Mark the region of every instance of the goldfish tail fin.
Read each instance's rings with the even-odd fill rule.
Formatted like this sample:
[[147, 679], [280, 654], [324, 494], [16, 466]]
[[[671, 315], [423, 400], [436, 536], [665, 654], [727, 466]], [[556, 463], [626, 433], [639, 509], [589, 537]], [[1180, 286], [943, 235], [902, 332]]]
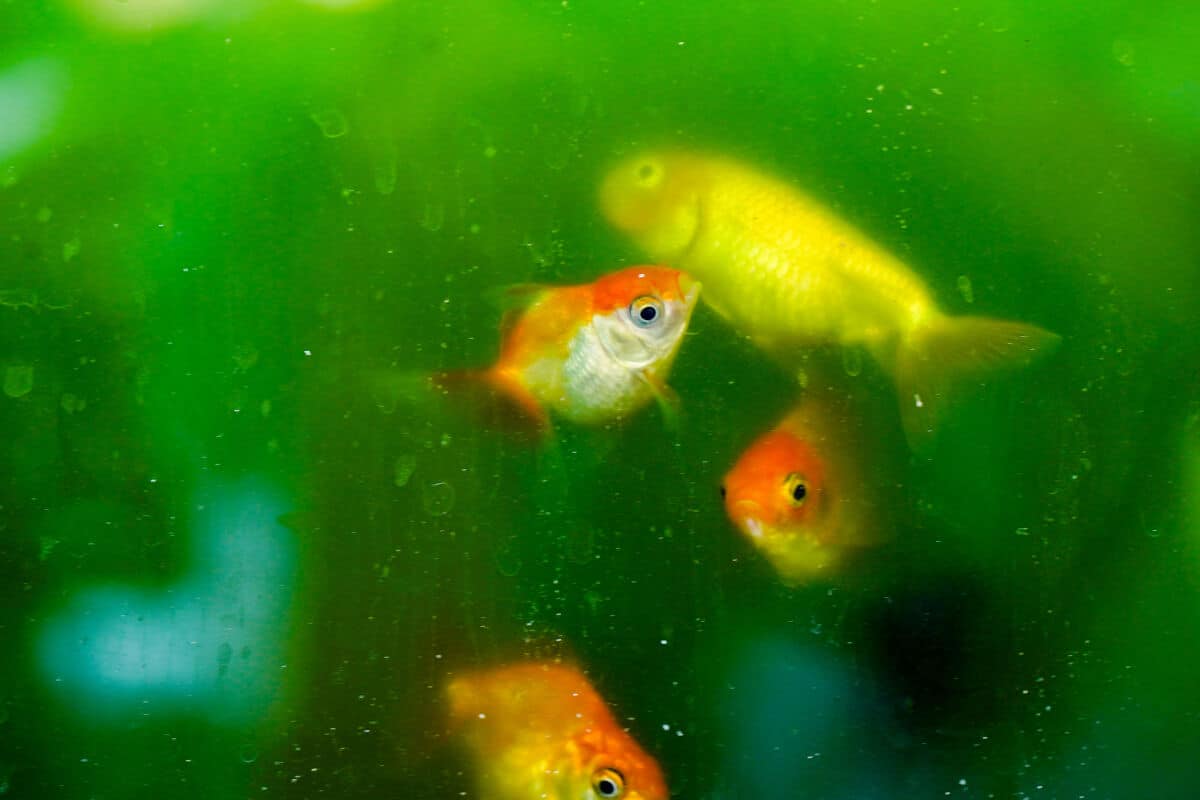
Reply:
[[970, 384], [994, 375], [1024, 367], [1053, 351], [1061, 340], [1060, 336], [1032, 324], [981, 317], [955, 317], [939, 315], [912, 331], [901, 341], [895, 359], [895, 380], [901, 407], [901, 417], [910, 446], [917, 449], [931, 438], [941, 413], [948, 401], [970, 388]]
[[550, 421], [544, 408], [536, 398], [517, 381], [493, 369], [480, 370], [459, 370], [432, 374], [431, 379], [434, 386], [446, 396], [459, 399], [471, 405], [483, 423], [510, 430], [535, 433], [544, 437], [551, 433]]
[[384, 414], [395, 414], [399, 409], [407, 413], [427, 410], [429, 406], [436, 405], [436, 388], [427, 372], [390, 368], [368, 371], [365, 376], [366, 387], [373, 402]]

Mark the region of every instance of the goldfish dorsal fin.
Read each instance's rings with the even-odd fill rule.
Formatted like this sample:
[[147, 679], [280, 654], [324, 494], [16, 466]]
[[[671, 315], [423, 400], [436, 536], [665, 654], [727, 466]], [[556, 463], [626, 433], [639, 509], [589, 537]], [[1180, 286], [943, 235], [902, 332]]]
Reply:
[[496, 287], [485, 291], [485, 296], [490, 304], [502, 312], [500, 330], [502, 338], [509, 334], [516, 322], [528, 308], [538, 301], [549, 287], [543, 284], [533, 283], [523, 283]]

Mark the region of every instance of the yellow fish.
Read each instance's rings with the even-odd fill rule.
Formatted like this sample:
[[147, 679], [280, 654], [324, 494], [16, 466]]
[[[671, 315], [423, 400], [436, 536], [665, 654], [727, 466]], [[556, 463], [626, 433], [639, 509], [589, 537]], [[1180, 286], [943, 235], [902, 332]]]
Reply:
[[944, 314], [921, 279], [906, 265], [816, 200], [789, 184], [729, 158], [679, 151], [641, 153], [618, 164], [601, 182], [600, 205], [606, 218], [654, 259], [688, 271], [705, 284], [705, 301], [760, 346], [777, 352], [794, 346], [827, 343], [863, 347], [892, 375], [898, 391], [906, 433], [913, 442], [932, 432], [938, 405], [955, 385], [1003, 368], [1024, 365], [1056, 345], [1060, 337], [1035, 325], [980, 317], [957, 317]]

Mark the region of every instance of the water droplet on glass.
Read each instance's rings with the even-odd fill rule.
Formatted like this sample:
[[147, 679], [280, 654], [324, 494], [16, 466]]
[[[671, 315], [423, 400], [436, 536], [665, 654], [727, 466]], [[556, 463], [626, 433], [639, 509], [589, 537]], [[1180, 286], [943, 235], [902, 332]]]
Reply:
[[34, 368], [29, 365], [14, 365], [6, 367], [3, 386], [4, 393], [11, 398], [19, 398], [25, 396], [32, 390], [34, 383]]
[[495, 558], [498, 571], [506, 577], [515, 577], [519, 572], [523, 563], [518, 547], [519, 539], [516, 535], [509, 535], [500, 542], [497, 548]]
[[62, 261], [68, 262], [78, 255], [81, 249], [81, 241], [77, 235], [62, 245]]
[[72, 393], [67, 392], [63, 394], [60, 400], [60, 406], [67, 414], [73, 414], [81, 411], [85, 409], [87, 404], [86, 400]]
[[567, 557], [570, 562], [578, 564], [585, 564], [591, 561], [593, 556], [595, 537], [593, 529], [589, 527], [583, 527], [568, 534], [566, 538], [566, 545]]
[[389, 195], [394, 191], [397, 181], [397, 152], [395, 147], [390, 145], [374, 158], [373, 169], [374, 185], [378, 193], [385, 196]]
[[336, 108], [332, 108], [313, 112], [310, 117], [326, 138], [339, 138], [346, 135], [349, 130], [349, 124], [344, 114]]
[[957, 279], [957, 288], [960, 294], [966, 303], [971, 304], [974, 302], [974, 297], [972, 283], [970, 279], [967, 275], [960, 275]]
[[423, 506], [428, 514], [435, 517], [447, 515], [452, 509], [455, 501], [455, 490], [449, 483], [442, 481], [424, 485], [423, 492]]
[[1124, 40], [1115, 40], [1112, 46], [1112, 53], [1115, 60], [1124, 67], [1132, 67], [1135, 62], [1135, 47], [1131, 42]]
[[396, 458], [394, 465], [394, 484], [398, 487], [404, 487], [408, 483], [416, 468], [416, 457], [412, 454], [402, 454]]
[[435, 232], [440, 231], [444, 223], [445, 213], [444, 204], [437, 202], [426, 202], [423, 213], [419, 223], [422, 228], [430, 232]]
[[861, 374], [863, 363], [863, 356], [860, 347], [850, 346], [842, 349], [842, 358], [844, 371], [848, 376], [855, 377]]

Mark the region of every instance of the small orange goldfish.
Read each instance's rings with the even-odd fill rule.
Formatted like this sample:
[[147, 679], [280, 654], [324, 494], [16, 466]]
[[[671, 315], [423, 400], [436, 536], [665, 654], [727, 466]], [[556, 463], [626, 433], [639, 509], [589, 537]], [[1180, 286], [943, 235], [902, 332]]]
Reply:
[[474, 758], [479, 797], [491, 800], [594, 800], [598, 798], [624, 798], [628, 800], [666, 800], [668, 793], [659, 765], [618, 725], [602, 699], [580, 671], [561, 664], [529, 662], [469, 674], [453, 680], [447, 688], [452, 726], [462, 737]]
[[595, 424], [622, 419], [655, 398], [667, 409], [675, 397], [665, 382], [695, 306], [701, 286], [683, 271], [657, 266], [636, 266], [612, 272], [589, 284], [559, 287], [531, 287], [522, 292], [527, 304], [506, 325], [499, 358], [490, 368], [470, 375], [483, 380], [509, 398], [541, 426], [548, 422], [548, 410], [576, 423]]
[[817, 201], [784, 182], [728, 158], [671, 151], [642, 153], [617, 165], [601, 183], [600, 206], [611, 224], [631, 237], [650, 257], [685, 269], [705, 283], [705, 301], [758, 344], [776, 351], [798, 345], [830, 342], [863, 347], [892, 374], [898, 390], [904, 424], [911, 442], [932, 432], [938, 404], [952, 387], [989, 372], [1026, 363], [1055, 346], [1060, 337], [1034, 325], [980, 317], [955, 317], [942, 313], [925, 284], [909, 267]]
[[849, 552], [882, 542], [890, 536], [883, 500], [889, 488], [871, 483], [863, 467], [868, 455], [862, 431], [846, 405], [807, 398], [775, 427], [752, 443], [725, 477], [721, 488], [727, 514], [749, 541], [767, 557], [785, 584], [793, 586], [834, 570]]

